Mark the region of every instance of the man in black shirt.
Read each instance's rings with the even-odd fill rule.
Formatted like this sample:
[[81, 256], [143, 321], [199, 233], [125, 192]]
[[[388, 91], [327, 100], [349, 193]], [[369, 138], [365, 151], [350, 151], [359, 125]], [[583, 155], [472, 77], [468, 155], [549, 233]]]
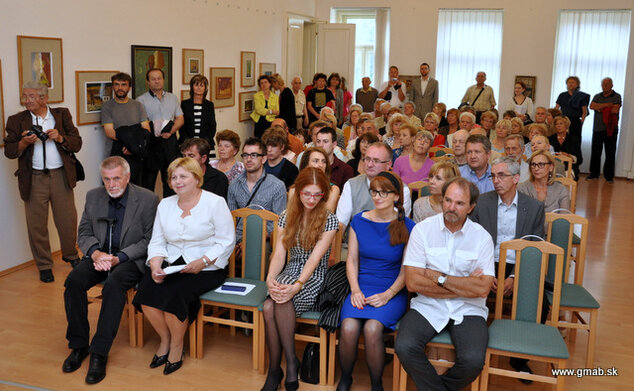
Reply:
[[326, 87], [327, 76], [322, 73], [318, 73], [315, 77], [316, 79], [314, 88], [310, 90], [306, 98], [306, 102], [309, 116], [309, 123], [319, 119], [321, 109], [330, 103], [330, 107], [334, 107], [335, 102], [335, 98], [332, 92], [328, 89]]
[[227, 197], [229, 183], [225, 174], [218, 170], [212, 167], [208, 163], [208, 157], [211, 150], [211, 146], [207, 140], [200, 138], [191, 138], [185, 140], [180, 147], [180, 151], [183, 156], [192, 158], [198, 162], [203, 172], [203, 182], [202, 189], [213, 193], [224, 198], [226, 201]]

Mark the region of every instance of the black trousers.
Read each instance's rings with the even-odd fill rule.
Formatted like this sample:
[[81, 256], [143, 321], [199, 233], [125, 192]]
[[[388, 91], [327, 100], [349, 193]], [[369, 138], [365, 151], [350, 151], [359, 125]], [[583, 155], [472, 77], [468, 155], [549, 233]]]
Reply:
[[163, 198], [176, 194], [169, 186], [169, 179], [167, 174], [167, 170], [171, 162], [178, 157], [178, 147], [176, 137], [172, 135], [169, 139], [151, 138], [148, 149], [148, 156], [143, 160], [142, 181], [142, 186], [150, 191], [154, 192], [157, 176], [160, 171], [163, 190]]
[[614, 176], [616, 148], [618, 132], [615, 130], [612, 136], [608, 136], [607, 131], [593, 132], [590, 168], [590, 176], [598, 177], [600, 173], [601, 163], [601, 157], [604, 147], [606, 156], [604, 164], [603, 173], [606, 180], [613, 180]]
[[[117, 333], [125, 304], [127, 290], [135, 286], [141, 279], [142, 273], [134, 262], [121, 263], [112, 269], [110, 273], [95, 270], [92, 261], [86, 259], [81, 261], [77, 267], [71, 271], [65, 282], [64, 296], [66, 316], [68, 323], [66, 337], [69, 342], [70, 349], [90, 347], [90, 352], [107, 356]], [[89, 346], [89, 335], [90, 329], [87, 317], [88, 309], [87, 290], [101, 282], [105, 283], [102, 290], [102, 302], [96, 332]]]
[[456, 355], [455, 365], [442, 375], [438, 375], [436, 371], [427, 358], [424, 350], [426, 345], [434, 336], [438, 334], [428, 321], [418, 311], [410, 309], [401, 320], [395, 346], [395, 350], [404, 368], [416, 385], [418, 390], [436, 390], [440, 391], [453, 390], [459, 391], [477, 378], [483, 368], [488, 341], [488, 328], [485, 319], [479, 316], [465, 316], [458, 326], [451, 319], [445, 328], [450, 332]]

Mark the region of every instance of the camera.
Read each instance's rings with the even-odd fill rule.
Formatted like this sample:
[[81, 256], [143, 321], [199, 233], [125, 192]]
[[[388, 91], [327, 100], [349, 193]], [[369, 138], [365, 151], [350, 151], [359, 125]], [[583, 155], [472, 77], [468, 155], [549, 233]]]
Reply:
[[43, 142], [47, 141], [49, 137], [47, 133], [44, 132], [42, 126], [38, 125], [33, 125], [27, 134], [27, 136], [29, 136], [35, 134], [39, 140], [40, 139]]

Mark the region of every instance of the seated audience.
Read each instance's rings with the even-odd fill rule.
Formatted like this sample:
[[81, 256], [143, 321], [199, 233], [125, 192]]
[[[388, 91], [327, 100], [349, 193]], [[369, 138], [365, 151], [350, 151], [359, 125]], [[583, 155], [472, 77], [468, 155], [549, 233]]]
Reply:
[[467, 139], [470, 135], [469, 132], [463, 129], [453, 134], [453, 145], [452, 149], [454, 154], [453, 162], [459, 167], [467, 165], [466, 144]]
[[[372, 209], [373, 205], [372, 198], [369, 193], [370, 186], [370, 181], [382, 171], [389, 171], [392, 164], [391, 160], [392, 152], [391, 148], [380, 141], [369, 146], [363, 161], [364, 162], [365, 174], [361, 174], [351, 179], [344, 185], [340, 199], [337, 206], [337, 218], [344, 226], [348, 224], [353, 216], [363, 211]], [[409, 190], [406, 185], [403, 190], [404, 193], [403, 204], [405, 211], [405, 215], [409, 216], [411, 209], [411, 198]]]
[[524, 146], [522, 138], [520, 135], [510, 135], [505, 138], [504, 147], [504, 155], [513, 159], [520, 165], [520, 183], [525, 181], [529, 179], [529, 165], [525, 162], [523, 158], [524, 152]]
[[377, 98], [374, 102], [372, 114], [373, 119], [377, 118], [382, 117], [383, 113], [382, 114], [381, 106], [387, 102], [383, 99], [379, 98]]
[[336, 133], [334, 129], [330, 127], [323, 127], [316, 134], [316, 146], [323, 148], [328, 157], [331, 169], [329, 178], [331, 182], [335, 184], [341, 189], [347, 181], [354, 176], [352, 168], [336, 156], [335, 155], [334, 151], [336, 147]]
[[513, 118], [517, 117], [515, 111], [511, 110], [507, 110], [503, 112], [503, 119], [506, 120], [510, 120]]
[[[532, 140], [531, 143], [532, 152], [534, 153], [540, 150], [547, 151], [550, 155], [554, 155], [554, 150], [550, 144], [548, 138], [540, 134], [541, 135], [535, 135]], [[562, 177], [566, 176], [566, 168], [561, 160], [555, 159], [555, 175], [558, 177]]]
[[[490, 235], [479, 225], [468, 219], [467, 215], [474, 209], [479, 192], [471, 182], [459, 177], [446, 182], [442, 189], [443, 212], [428, 218], [415, 226], [410, 236], [403, 262], [407, 289], [416, 294], [410, 304], [410, 309], [401, 320], [395, 344], [395, 350], [405, 370], [419, 390], [461, 390], [476, 379], [483, 368], [488, 339], [486, 296], [494, 280], [493, 245]], [[451, 335], [457, 353], [454, 365], [440, 377], [427, 358], [425, 348], [428, 342], [443, 330], [447, 330]]]
[[[320, 147], [312, 147], [306, 150], [306, 154], [302, 157], [302, 161], [300, 163], [300, 172], [307, 167], [313, 167], [322, 170], [330, 181], [331, 170], [331, 166], [328, 159], [328, 155], [324, 149]], [[337, 185], [330, 182], [331, 187], [330, 190], [330, 195], [326, 202], [327, 209], [335, 213], [337, 204], [341, 190]], [[292, 199], [295, 191], [295, 186], [290, 186], [288, 193], [288, 199]]]
[[364, 164], [363, 159], [364, 161], [365, 154], [369, 145], [379, 141], [375, 135], [371, 133], [364, 133], [355, 140], [355, 148], [352, 153], [353, 158], [346, 163], [352, 167], [354, 176], [365, 173]]
[[345, 300], [341, 312], [341, 330], [339, 348], [340, 367], [342, 373], [337, 390], [349, 390], [352, 383], [352, 373], [356, 359], [359, 335], [363, 332], [366, 358], [373, 390], [382, 390], [382, 378], [385, 361], [385, 349], [383, 341], [383, 333], [388, 330], [393, 331], [396, 325], [407, 309], [407, 296], [402, 265], [403, 252], [411, 230], [415, 225], [413, 221], [406, 217], [403, 207], [403, 184], [397, 176], [387, 170], [378, 174], [370, 183], [370, 192], [374, 205], [374, 209], [356, 214], [350, 224], [346, 272], [350, 287], [350, 293]]
[[[375, 122], [377, 130], [378, 129], [384, 129], [387, 123], [387, 117], [388, 113], [392, 107], [390, 103], [388, 102], [383, 102], [380, 106], [380, 115], [375, 117]], [[383, 135], [384, 133], [385, 132], [380, 133]]]
[[[103, 185], [87, 192], [84, 210], [79, 226], [78, 243], [84, 257], [70, 273], [65, 282], [64, 301], [66, 313], [68, 347], [73, 350], [63, 363], [62, 371], [67, 373], [77, 371], [87, 356], [91, 354], [88, 371], [85, 380], [89, 384], [96, 384], [105, 378], [108, 355], [117, 332], [126, 301], [126, 292], [140, 281], [145, 271], [145, 260], [159, 197], [148, 190], [130, 183], [130, 166], [123, 157], [108, 157], [101, 163], [100, 172]], [[93, 340], [89, 343], [90, 329], [88, 319], [88, 308], [87, 291], [99, 283], [103, 284], [100, 314]]]
[[[533, 141], [532, 141], [535, 136], [539, 135], [546, 136], [548, 132], [548, 128], [545, 123], [532, 123], [527, 126], [526, 129], [528, 133], [528, 141], [525, 146], [525, 154], [528, 159], [533, 151], [532, 145]], [[554, 155], [554, 149], [550, 145], [550, 153]]]
[[495, 131], [492, 135], [492, 131], [497, 123], [497, 116], [494, 111], [490, 110], [485, 112], [481, 114], [480, 122], [481, 128], [485, 130], [487, 135], [492, 141], [495, 137]]
[[516, 117], [511, 119], [511, 130], [509, 134], [514, 134], [518, 135], [522, 137], [522, 142], [525, 143], [529, 141], [527, 137], [524, 136], [525, 132], [524, 124], [519, 117]]
[[414, 142], [411, 154], [398, 157], [394, 164], [393, 171], [401, 177], [402, 181], [406, 184], [418, 181], [426, 181], [429, 175], [429, 171], [434, 162], [429, 156], [429, 150], [433, 141], [433, 137], [431, 133], [427, 131], [422, 131], [417, 133]]
[[434, 104], [432, 111], [434, 113], [439, 117], [439, 129], [448, 125], [447, 118], [446, 119], [447, 108], [445, 104], [441, 102], [437, 102], [439, 103]]
[[425, 115], [423, 122], [424, 129], [432, 134], [433, 138], [432, 145], [430, 146], [434, 146], [444, 147], [446, 142], [446, 137], [438, 133], [439, 117], [435, 113], [431, 112]]
[[446, 119], [447, 125], [439, 128], [439, 133], [447, 138], [447, 146], [451, 148], [451, 139], [452, 135], [460, 129], [459, 122], [460, 110], [453, 108], [447, 112]]
[[467, 138], [465, 147], [467, 160], [467, 165], [460, 166], [460, 170], [461, 176], [474, 183], [478, 188], [481, 194], [494, 190], [493, 183], [491, 179], [491, 168], [488, 162], [491, 154], [491, 144], [489, 139], [483, 135], [476, 134], [471, 135]]
[[465, 111], [460, 114], [459, 119], [459, 127], [460, 129], [464, 129], [470, 132], [474, 127], [476, 123], [476, 115], [470, 112]]
[[[286, 131], [288, 135], [288, 148], [289, 150], [285, 156], [290, 156], [286, 158], [294, 163], [294, 159], [304, 150], [303, 141], [294, 135], [290, 133], [290, 131], [285, 120], [281, 118], [275, 118], [271, 123], [271, 127], [279, 127]], [[292, 157], [290, 154], [293, 153]]]
[[405, 101], [403, 107], [403, 111], [404, 115], [409, 122], [415, 127], [417, 128], [422, 127], [422, 124], [421, 119], [414, 114], [415, 108], [415, 104], [411, 101]]
[[417, 128], [410, 124], [406, 124], [400, 128], [399, 143], [400, 147], [393, 150], [393, 155], [392, 159], [393, 163], [399, 156], [407, 156], [411, 154], [413, 150], [413, 146], [416, 135], [418, 132]]
[[227, 200], [227, 195], [229, 183], [228, 178], [220, 171], [212, 167], [208, 163], [208, 158], [211, 148], [206, 139], [200, 138], [191, 138], [185, 140], [180, 146], [180, 151], [183, 156], [191, 158], [198, 162], [201, 168], [203, 175], [203, 180], [202, 189], [213, 193]]
[[[147, 264], [152, 272], [144, 274], [133, 302], [135, 306], [143, 312], [160, 337], [160, 344], [150, 364], [151, 369], [164, 365], [163, 373], [167, 375], [177, 370], [182, 366], [184, 355], [184, 335], [190, 323], [195, 319], [200, 308], [199, 295], [217, 288], [226, 280], [226, 267], [235, 243], [235, 234], [232, 216], [224, 199], [212, 193], [201, 190], [203, 178], [199, 164], [189, 157], [175, 159], [169, 166], [168, 170], [171, 186], [176, 194], [163, 199], [158, 206], [151, 239], [147, 252]], [[168, 264], [172, 266], [184, 266], [180, 272], [168, 274], [162, 269]]]
[[[317, 146], [317, 134], [322, 128], [329, 127], [330, 121], [320, 121], [322, 120], [313, 122], [309, 126], [309, 133], [311, 136], [311, 142], [305, 145], [306, 148]], [[333, 148], [333, 152], [336, 157], [343, 162], [347, 161], [346, 154], [335, 142]], [[300, 153], [297, 157], [295, 165], [299, 168], [299, 163], [301, 160], [303, 153]], [[335, 141], [337, 141], [338, 135], [335, 130]]]
[[556, 133], [549, 137], [549, 141], [556, 153], [572, 158], [573, 164], [572, 168], [575, 178], [579, 179], [579, 167], [583, 160], [581, 152], [580, 143], [579, 139], [569, 134], [570, 120], [564, 116], [559, 116], [554, 119], [554, 125]]
[[362, 112], [359, 105], [353, 105], [350, 110], [350, 114], [349, 115], [348, 120], [343, 126], [343, 133], [346, 146], [349, 145], [349, 141], [356, 139], [357, 135], [356, 130], [356, 126], [358, 123]]
[[288, 145], [288, 140], [286, 131], [278, 127], [273, 127], [266, 130], [261, 138], [266, 148], [266, 160], [264, 167], [267, 174], [273, 175], [282, 181], [285, 185], [287, 190], [293, 184], [298, 174], [298, 168], [291, 162], [282, 156], [286, 152]]
[[386, 132], [383, 138], [383, 142], [389, 145], [393, 150], [400, 147], [399, 139], [400, 131], [402, 125], [409, 123], [404, 115], [396, 112], [390, 116], [390, 118], [386, 127]]
[[[286, 375], [284, 386], [286, 390], [297, 390], [299, 386], [298, 380], [299, 364], [296, 354], [294, 334], [296, 325], [295, 318], [305, 312], [311, 310], [322, 288], [328, 265], [331, 244], [338, 228], [338, 221], [335, 215], [326, 208], [326, 201], [329, 197], [330, 187], [325, 174], [317, 168], [308, 167], [302, 170], [295, 183], [296, 191], [278, 220], [278, 232], [276, 245], [270, 261], [269, 271], [266, 279], [269, 295], [263, 305], [264, 324], [269, 357], [269, 368], [263, 391], [274, 391], [278, 389], [284, 376], [281, 366], [282, 351], [286, 359]], [[287, 250], [290, 255], [287, 263]]]
[[510, 132], [512, 126], [510, 120], [504, 119], [497, 122], [495, 126], [495, 137], [492, 138], [491, 149], [499, 155], [495, 157], [501, 156], [504, 152], [504, 141]]
[[546, 119], [546, 123], [548, 127], [548, 134], [545, 136], [549, 137], [554, 134], [556, 133], [555, 125], [554, 123], [554, 119], [559, 116], [563, 116], [562, 111], [556, 108], [549, 108], [547, 111]]
[[213, 168], [217, 169], [225, 174], [230, 182], [239, 175], [244, 172], [244, 164], [241, 162], [236, 160], [235, 157], [240, 148], [240, 138], [238, 134], [230, 130], [226, 129], [216, 134], [217, 151], [219, 159], [211, 161], [210, 164]]
[[520, 183], [517, 188], [519, 192], [527, 195], [544, 203], [544, 208], [545, 212], [552, 212], [558, 209], [570, 210], [570, 197], [568, 188], [560, 183], [555, 181], [555, 160], [551, 154], [544, 150], [537, 150], [531, 157], [528, 162], [530, 169], [530, 179]]
[[460, 176], [459, 167], [453, 163], [448, 161], [436, 162], [431, 168], [429, 174], [429, 196], [420, 197], [413, 203], [413, 220], [417, 223], [429, 217], [442, 212], [442, 188], [445, 183], [455, 177]]

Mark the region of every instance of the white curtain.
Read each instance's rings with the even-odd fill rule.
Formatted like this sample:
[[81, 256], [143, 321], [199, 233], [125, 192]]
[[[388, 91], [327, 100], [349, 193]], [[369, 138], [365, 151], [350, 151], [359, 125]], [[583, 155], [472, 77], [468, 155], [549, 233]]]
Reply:
[[[606, 77], [611, 77], [614, 85], [613, 89], [623, 96], [624, 92], [630, 31], [631, 10], [590, 10], [586, 11], [562, 10], [560, 11], [553, 69], [553, 78], [551, 94], [551, 107], [555, 106], [556, 99], [560, 93], [566, 90], [566, 78], [571, 75], [580, 77], [581, 83], [581, 90], [593, 96], [601, 91], [601, 80]], [[580, 168], [585, 172], [589, 171], [592, 131], [594, 116], [594, 112], [588, 108], [589, 114], [584, 123], [582, 134], [582, 152], [584, 161]]]
[[476, 72], [482, 71], [486, 73], [487, 79], [485, 83], [493, 88], [497, 101], [499, 88], [502, 48], [503, 18], [503, 10], [469, 10], [439, 9], [436, 66], [436, 77], [439, 82], [439, 101], [445, 103], [449, 109], [458, 106], [467, 88], [475, 83]]

